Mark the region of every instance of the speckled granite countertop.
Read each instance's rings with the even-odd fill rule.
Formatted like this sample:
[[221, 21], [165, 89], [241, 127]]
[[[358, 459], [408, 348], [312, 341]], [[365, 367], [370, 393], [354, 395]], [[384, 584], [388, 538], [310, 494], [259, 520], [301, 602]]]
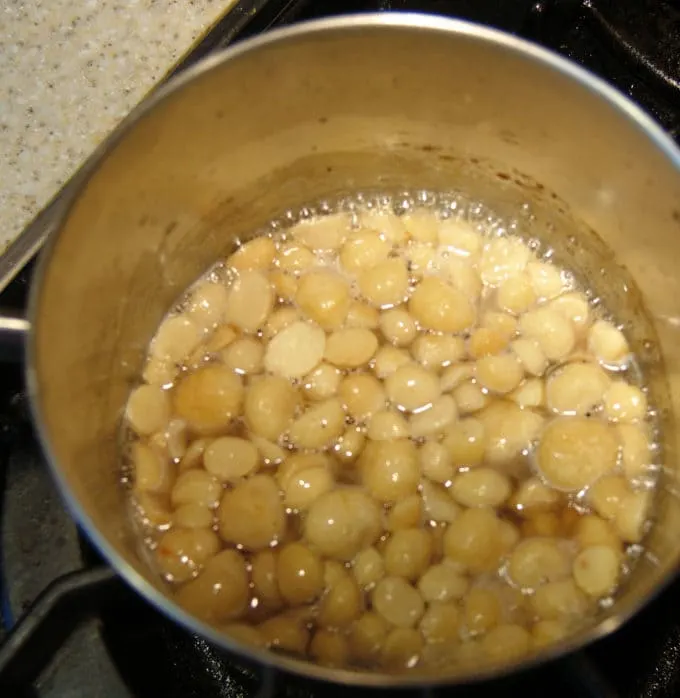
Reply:
[[0, 252], [15, 238], [110, 131], [190, 47], [196, 38], [233, 5], [236, 0], [5, 0], [0, 11], [0, 221]]

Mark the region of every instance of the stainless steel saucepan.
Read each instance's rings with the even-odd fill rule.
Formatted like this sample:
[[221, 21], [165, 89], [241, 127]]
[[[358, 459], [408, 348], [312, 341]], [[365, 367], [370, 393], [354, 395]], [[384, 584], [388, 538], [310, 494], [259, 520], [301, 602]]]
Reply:
[[31, 296], [27, 372], [34, 418], [49, 464], [75, 519], [121, 576], [150, 602], [180, 624], [233, 653], [319, 679], [379, 686], [467, 681], [518, 668], [519, 664], [427, 678], [337, 670], [247, 647], [221, 635], [180, 609], [138, 556], [128, 525], [119, 477], [119, 427], [123, 404], [140, 371], [148, 341], [178, 294], [241, 237], [288, 208], [358, 190], [399, 189], [463, 190], [504, 212], [528, 211], [524, 224], [555, 247], [556, 254], [592, 282], [592, 286], [625, 321], [654, 393], [663, 427], [663, 469], [653, 528], [643, 557], [614, 604], [580, 634], [523, 665], [564, 653], [612, 632], [641, 607], [675, 574], [680, 556], [680, 514], [676, 418], [680, 415], [680, 272], [680, 152], [653, 121], [605, 83], [558, 56], [509, 35], [467, 23], [420, 15], [382, 14], [324, 20], [270, 33], [211, 57], [161, 89], [127, 119], [92, 160], [43, 256]]

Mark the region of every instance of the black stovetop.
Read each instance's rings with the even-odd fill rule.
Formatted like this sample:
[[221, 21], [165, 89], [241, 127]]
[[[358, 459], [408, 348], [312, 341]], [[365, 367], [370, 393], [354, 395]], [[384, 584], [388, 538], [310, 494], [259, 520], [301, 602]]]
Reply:
[[[0, 650], [0, 696], [47, 698], [230, 698], [238, 696], [284, 696], [288, 697], [339, 696], [342, 688], [310, 683], [254, 667], [245, 667], [170, 622], [126, 588], [88, 546], [62, 506], [43, 461], [28, 420], [19, 365], [0, 364], [0, 639], [12, 637]], [[678, 140], [680, 136], [680, 2], [673, 0], [468, 0], [241, 0], [178, 67], [180, 71], [208, 53], [274, 26], [341, 13], [392, 10], [422, 11], [469, 19], [515, 33], [557, 51], [604, 77], [641, 104]], [[567, 659], [515, 677], [471, 687], [407, 692], [411, 695], [488, 697], [519, 694], [523, 696], [665, 698], [680, 696], [680, 585], [677, 581], [615, 635]], [[0, 309], [23, 310], [34, 264], [31, 260], [0, 297]]]

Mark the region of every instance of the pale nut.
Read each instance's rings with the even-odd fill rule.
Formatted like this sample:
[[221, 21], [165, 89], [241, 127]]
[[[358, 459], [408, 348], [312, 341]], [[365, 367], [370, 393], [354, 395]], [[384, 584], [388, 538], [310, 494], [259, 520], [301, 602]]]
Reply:
[[355, 368], [368, 363], [377, 351], [378, 347], [378, 339], [371, 330], [359, 328], [346, 328], [332, 333], [326, 341], [324, 356], [326, 361], [340, 368]]
[[553, 487], [563, 490], [577, 492], [613, 470], [616, 466], [618, 451], [618, 443], [614, 431], [604, 423], [581, 417], [567, 417], [554, 420], [546, 428], [539, 443], [536, 455], [538, 469]]
[[437, 331], [454, 333], [463, 331], [471, 327], [475, 319], [475, 311], [468, 297], [462, 292], [439, 278], [433, 276], [424, 278], [413, 291], [408, 305], [410, 313], [423, 328]]
[[314, 369], [322, 360], [326, 346], [326, 337], [324, 331], [319, 327], [309, 323], [298, 321], [286, 327], [273, 337], [267, 346], [264, 358], [264, 364], [267, 371], [290, 379], [300, 378]]

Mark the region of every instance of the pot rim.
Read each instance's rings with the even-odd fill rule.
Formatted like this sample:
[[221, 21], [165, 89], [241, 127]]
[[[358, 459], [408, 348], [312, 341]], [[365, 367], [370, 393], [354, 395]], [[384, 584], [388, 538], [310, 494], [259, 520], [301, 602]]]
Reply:
[[[30, 326], [34, 327], [44, 277], [57, 239], [81, 191], [111, 151], [145, 115], [199, 77], [242, 55], [272, 44], [330, 31], [383, 27], [425, 31], [472, 38], [488, 43], [537, 62], [577, 83], [613, 107], [645, 134], [654, 146], [670, 161], [680, 174], [680, 150], [669, 135], [646, 113], [629, 98], [600, 78], [562, 56], [538, 45], [505, 32], [467, 21], [419, 13], [391, 12], [347, 15], [297, 23], [289, 27], [274, 29], [206, 57], [155, 91], [132, 111], [91, 155], [76, 176], [66, 204], [58, 214], [55, 226], [41, 254], [30, 289], [28, 311]], [[350, 685], [381, 688], [433, 686], [472, 683], [504, 676], [563, 656], [615, 631], [652, 599], [675, 577], [677, 569], [671, 570], [647, 596], [636, 599], [615, 615], [605, 618], [590, 628], [521, 661], [478, 667], [471, 672], [432, 674], [391, 674], [330, 668], [236, 642], [189, 614], [156, 588], [122, 558], [95, 526], [69, 487], [51, 447], [42, 413], [35, 361], [36, 355], [35, 332], [31, 329], [27, 338], [25, 372], [32, 418], [52, 475], [72, 517], [107, 561], [129, 586], [173, 621], [239, 658], [308, 678]]]

